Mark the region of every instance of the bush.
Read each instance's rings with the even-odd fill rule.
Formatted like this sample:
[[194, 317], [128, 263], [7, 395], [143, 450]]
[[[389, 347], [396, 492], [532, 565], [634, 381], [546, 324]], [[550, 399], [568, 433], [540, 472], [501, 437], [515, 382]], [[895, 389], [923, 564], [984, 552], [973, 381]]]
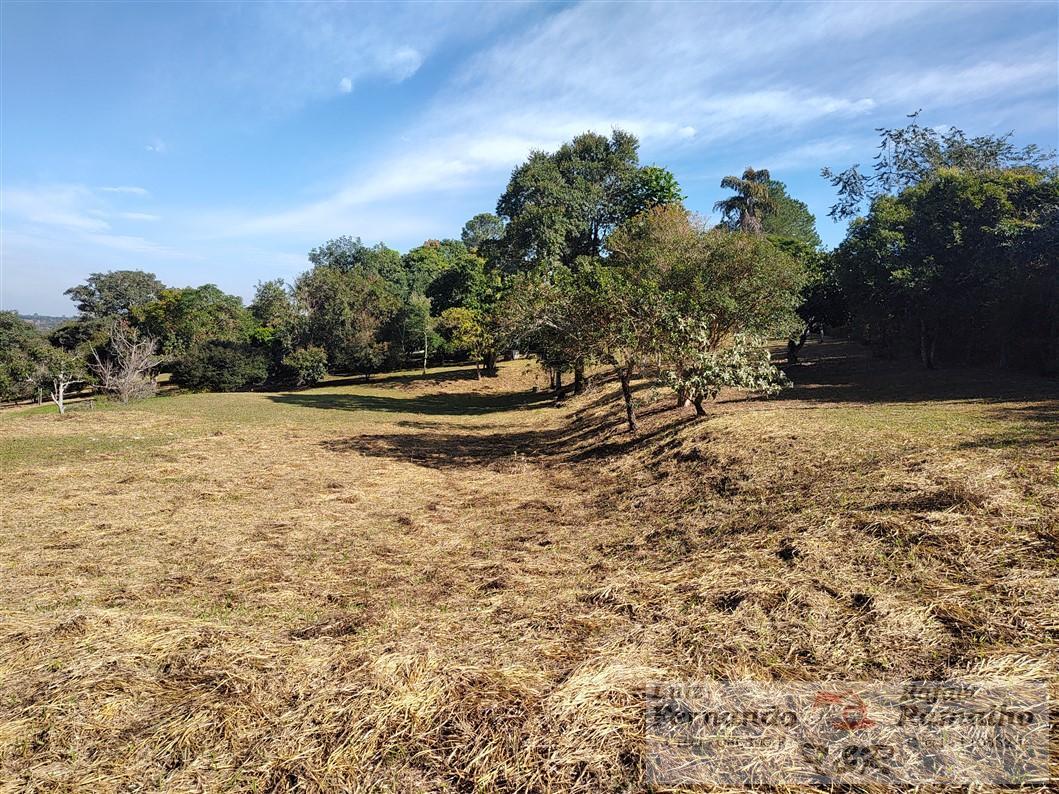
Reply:
[[269, 358], [266, 352], [247, 343], [212, 340], [199, 345], [177, 362], [172, 371], [172, 381], [189, 389], [208, 391], [238, 391], [260, 385], [265, 382], [268, 374]]
[[311, 346], [293, 351], [283, 358], [283, 363], [291, 378], [295, 380], [298, 386], [308, 386], [315, 385], [326, 375], [327, 367], [327, 353], [322, 347]]

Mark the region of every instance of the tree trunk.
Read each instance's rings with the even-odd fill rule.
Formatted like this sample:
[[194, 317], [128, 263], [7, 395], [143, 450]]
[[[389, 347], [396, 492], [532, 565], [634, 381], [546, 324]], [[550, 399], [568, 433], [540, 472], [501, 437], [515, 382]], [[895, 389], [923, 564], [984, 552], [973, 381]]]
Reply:
[[575, 363], [574, 374], [574, 394], [579, 395], [583, 394], [585, 390], [585, 380], [584, 365], [583, 361], [580, 360]]
[[630, 382], [631, 378], [631, 374], [624, 368], [618, 373], [625, 405], [628, 427], [629, 432], [634, 433], [638, 432], [638, 427]]
[[800, 350], [804, 347], [811, 331], [811, 325], [806, 322], [797, 340], [792, 338], [788, 339], [787, 348], [787, 361], [788, 365], [793, 365], [798, 363]]
[[53, 382], [53, 389], [50, 396], [53, 402], [56, 404], [61, 415], [65, 413], [64, 398], [67, 384], [60, 379]]
[[705, 416], [706, 412], [703, 405], [704, 399], [702, 396], [697, 396], [692, 400], [695, 410], [697, 416]]
[[475, 361], [476, 379], [481, 381], [481, 373], [480, 362], [476, 359]]
[[688, 394], [687, 389], [683, 388], [679, 388], [677, 391], [676, 400], [677, 408], [683, 408], [690, 404], [690, 400]]
[[933, 334], [928, 331], [928, 325], [926, 319], [921, 319], [920, 324], [920, 352], [921, 360], [924, 366], [929, 369], [934, 369], [935, 365], [935, 359], [936, 341]]
[[425, 377], [427, 373], [428, 349], [428, 333], [426, 323], [424, 323], [423, 340], [424, 347], [423, 354], [422, 373]]
[[561, 369], [557, 367], [555, 370], [554, 387], [557, 397], [561, 397], [563, 388], [562, 379], [562, 373]]
[[487, 374], [494, 375], [497, 373], [497, 353], [494, 351], [490, 351], [485, 354], [484, 359], [484, 367]]

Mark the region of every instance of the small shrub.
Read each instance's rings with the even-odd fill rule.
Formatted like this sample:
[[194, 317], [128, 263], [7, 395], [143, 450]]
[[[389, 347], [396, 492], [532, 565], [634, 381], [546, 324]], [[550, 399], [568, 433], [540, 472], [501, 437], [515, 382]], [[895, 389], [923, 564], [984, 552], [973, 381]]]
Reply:
[[265, 382], [268, 374], [269, 358], [266, 352], [247, 343], [213, 340], [199, 345], [178, 361], [173, 369], [172, 378], [175, 383], [193, 390], [230, 392], [251, 388]]
[[313, 386], [325, 377], [327, 369], [327, 354], [323, 348], [316, 346], [311, 346], [293, 351], [283, 358], [283, 363], [290, 374], [291, 378], [295, 380], [298, 386]]

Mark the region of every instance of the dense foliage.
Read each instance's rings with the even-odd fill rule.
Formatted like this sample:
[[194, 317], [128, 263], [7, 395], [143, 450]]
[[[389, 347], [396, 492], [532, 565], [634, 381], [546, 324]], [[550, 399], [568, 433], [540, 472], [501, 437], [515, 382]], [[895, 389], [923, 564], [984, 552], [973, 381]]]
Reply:
[[266, 381], [269, 370], [269, 358], [264, 351], [247, 343], [217, 340], [211, 340], [198, 346], [177, 361], [173, 367], [172, 378], [175, 383], [193, 390], [228, 392], [249, 389], [262, 384]]

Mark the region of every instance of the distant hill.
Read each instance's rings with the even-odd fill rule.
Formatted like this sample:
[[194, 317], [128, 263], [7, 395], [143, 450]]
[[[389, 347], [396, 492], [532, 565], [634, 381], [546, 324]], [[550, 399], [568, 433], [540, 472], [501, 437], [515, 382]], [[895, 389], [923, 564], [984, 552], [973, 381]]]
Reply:
[[43, 332], [48, 332], [63, 324], [77, 318], [66, 316], [50, 316], [35, 314], [29, 315], [23, 314], [19, 314], [20, 318], [33, 325]]

